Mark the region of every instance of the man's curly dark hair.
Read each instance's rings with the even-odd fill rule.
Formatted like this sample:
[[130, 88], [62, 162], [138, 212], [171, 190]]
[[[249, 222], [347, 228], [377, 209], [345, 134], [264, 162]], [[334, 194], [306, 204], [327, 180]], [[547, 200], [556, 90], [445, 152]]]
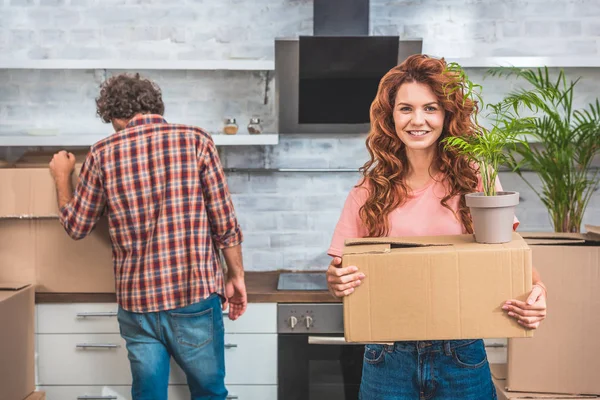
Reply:
[[100, 89], [100, 95], [96, 98], [97, 114], [105, 123], [110, 123], [114, 118], [129, 120], [137, 114], [164, 114], [164, 105], [160, 88], [154, 82], [140, 77], [139, 72], [134, 75], [122, 74], [110, 78], [101, 84]]

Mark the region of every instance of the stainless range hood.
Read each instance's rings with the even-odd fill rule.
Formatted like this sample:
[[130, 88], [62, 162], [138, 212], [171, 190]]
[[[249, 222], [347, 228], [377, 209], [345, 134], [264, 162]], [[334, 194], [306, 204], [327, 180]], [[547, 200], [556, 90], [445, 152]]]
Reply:
[[366, 133], [369, 129], [369, 107], [375, 96], [379, 81], [386, 72], [410, 55], [421, 53], [423, 40], [399, 40], [399, 36], [369, 36], [369, 0], [314, 0], [314, 36], [302, 36], [298, 39], [276, 39], [275, 52], [276, 95], [279, 133]]

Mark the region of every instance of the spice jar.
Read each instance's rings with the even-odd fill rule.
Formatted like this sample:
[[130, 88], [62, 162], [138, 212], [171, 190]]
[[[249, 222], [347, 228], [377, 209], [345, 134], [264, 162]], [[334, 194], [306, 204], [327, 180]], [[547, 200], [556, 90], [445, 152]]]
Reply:
[[258, 134], [262, 133], [262, 129], [261, 122], [259, 118], [254, 117], [252, 118], [251, 118], [249, 123], [247, 127], [249, 135], [250, 134]]
[[223, 130], [225, 134], [231, 135], [236, 134], [238, 130], [238, 126], [235, 118], [228, 118], [225, 120], [225, 124]]

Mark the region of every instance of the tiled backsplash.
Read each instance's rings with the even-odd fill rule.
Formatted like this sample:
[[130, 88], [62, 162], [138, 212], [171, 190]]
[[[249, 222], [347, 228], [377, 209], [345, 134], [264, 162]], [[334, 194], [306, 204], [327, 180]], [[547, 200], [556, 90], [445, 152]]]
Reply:
[[[312, 0], [205, 1], [127, 0], [0, 0], [0, 60], [71, 59], [176, 60], [272, 59], [275, 37], [294, 37], [312, 34]], [[589, 0], [546, 1], [542, 0], [502, 1], [447, 0], [437, 1], [371, 0], [371, 33], [377, 35], [399, 35], [403, 38], [423, 37], [424, 53], [446, 57], [537, 56], [597, 56], [600, 50], [600, 3]], [[246, 239], [244, 246], [245, 265], [248, 270], [295, 269], [324, 269], [329, 260], [325, 253], [347, 192], [360, 179], [357, 172], [228, 172], [228, 179], [235, 205]], [[32, 132], [35, 128], [53, 128], [69, 135], [112, 131], [95, 116], [94, 100], [100, 83], [108, 76], [123, 71], [83, 70], [0, 70], [0, 134]], [[265, 132], [276, 132], [274, 72], [246, 71], [138, 71], [159, 84], [163, 89], [167, 119], [172, 122], [195, 124], [211, 132], [220, 131], [224, 117], [236, 117], [243, 134], [249, 118], [255, 115], [262, 118]], [[367, 158], [363, 135], [330, 135], [281, 135], [279, 146], [228, 146], [220, 149], [223, 165], [228, 168], [358, 168]], [[500, 175], [504, 187], [522, 193], [518, 212], [522, 230], [551, 230], [546, 210], [530, 188], [517, 175], [505, 172]], [[570, 78], [584, 77], [577, 87], [576, 106], [580, 107], [600, 96], [600, 68], [569, 68]], [[484, 84], [485, 102], [494, 102], [514, 86], [512, 82], [502, 79], [483, 78], [484, 69], [469, 70], [471, 80]], [[600, 194], [595, 193], [583, 222], [600, 224]]]

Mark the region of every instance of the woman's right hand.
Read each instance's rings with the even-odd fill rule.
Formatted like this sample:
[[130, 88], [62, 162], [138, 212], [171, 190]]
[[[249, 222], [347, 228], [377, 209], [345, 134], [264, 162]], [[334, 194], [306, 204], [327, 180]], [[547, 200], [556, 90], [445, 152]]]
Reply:
[[330, 293], [337, 298], [343, 297], [349, 295], [354, 292], [355, 288], [359, 286], [365, 277], [364, 273], [358, 272], [357, 266], [350, 266], [343, 268], [340, 266], [342, 261], [340, 257], [334, 257], [331, 262], [326, 272], [327, 278], [327, 282]]

